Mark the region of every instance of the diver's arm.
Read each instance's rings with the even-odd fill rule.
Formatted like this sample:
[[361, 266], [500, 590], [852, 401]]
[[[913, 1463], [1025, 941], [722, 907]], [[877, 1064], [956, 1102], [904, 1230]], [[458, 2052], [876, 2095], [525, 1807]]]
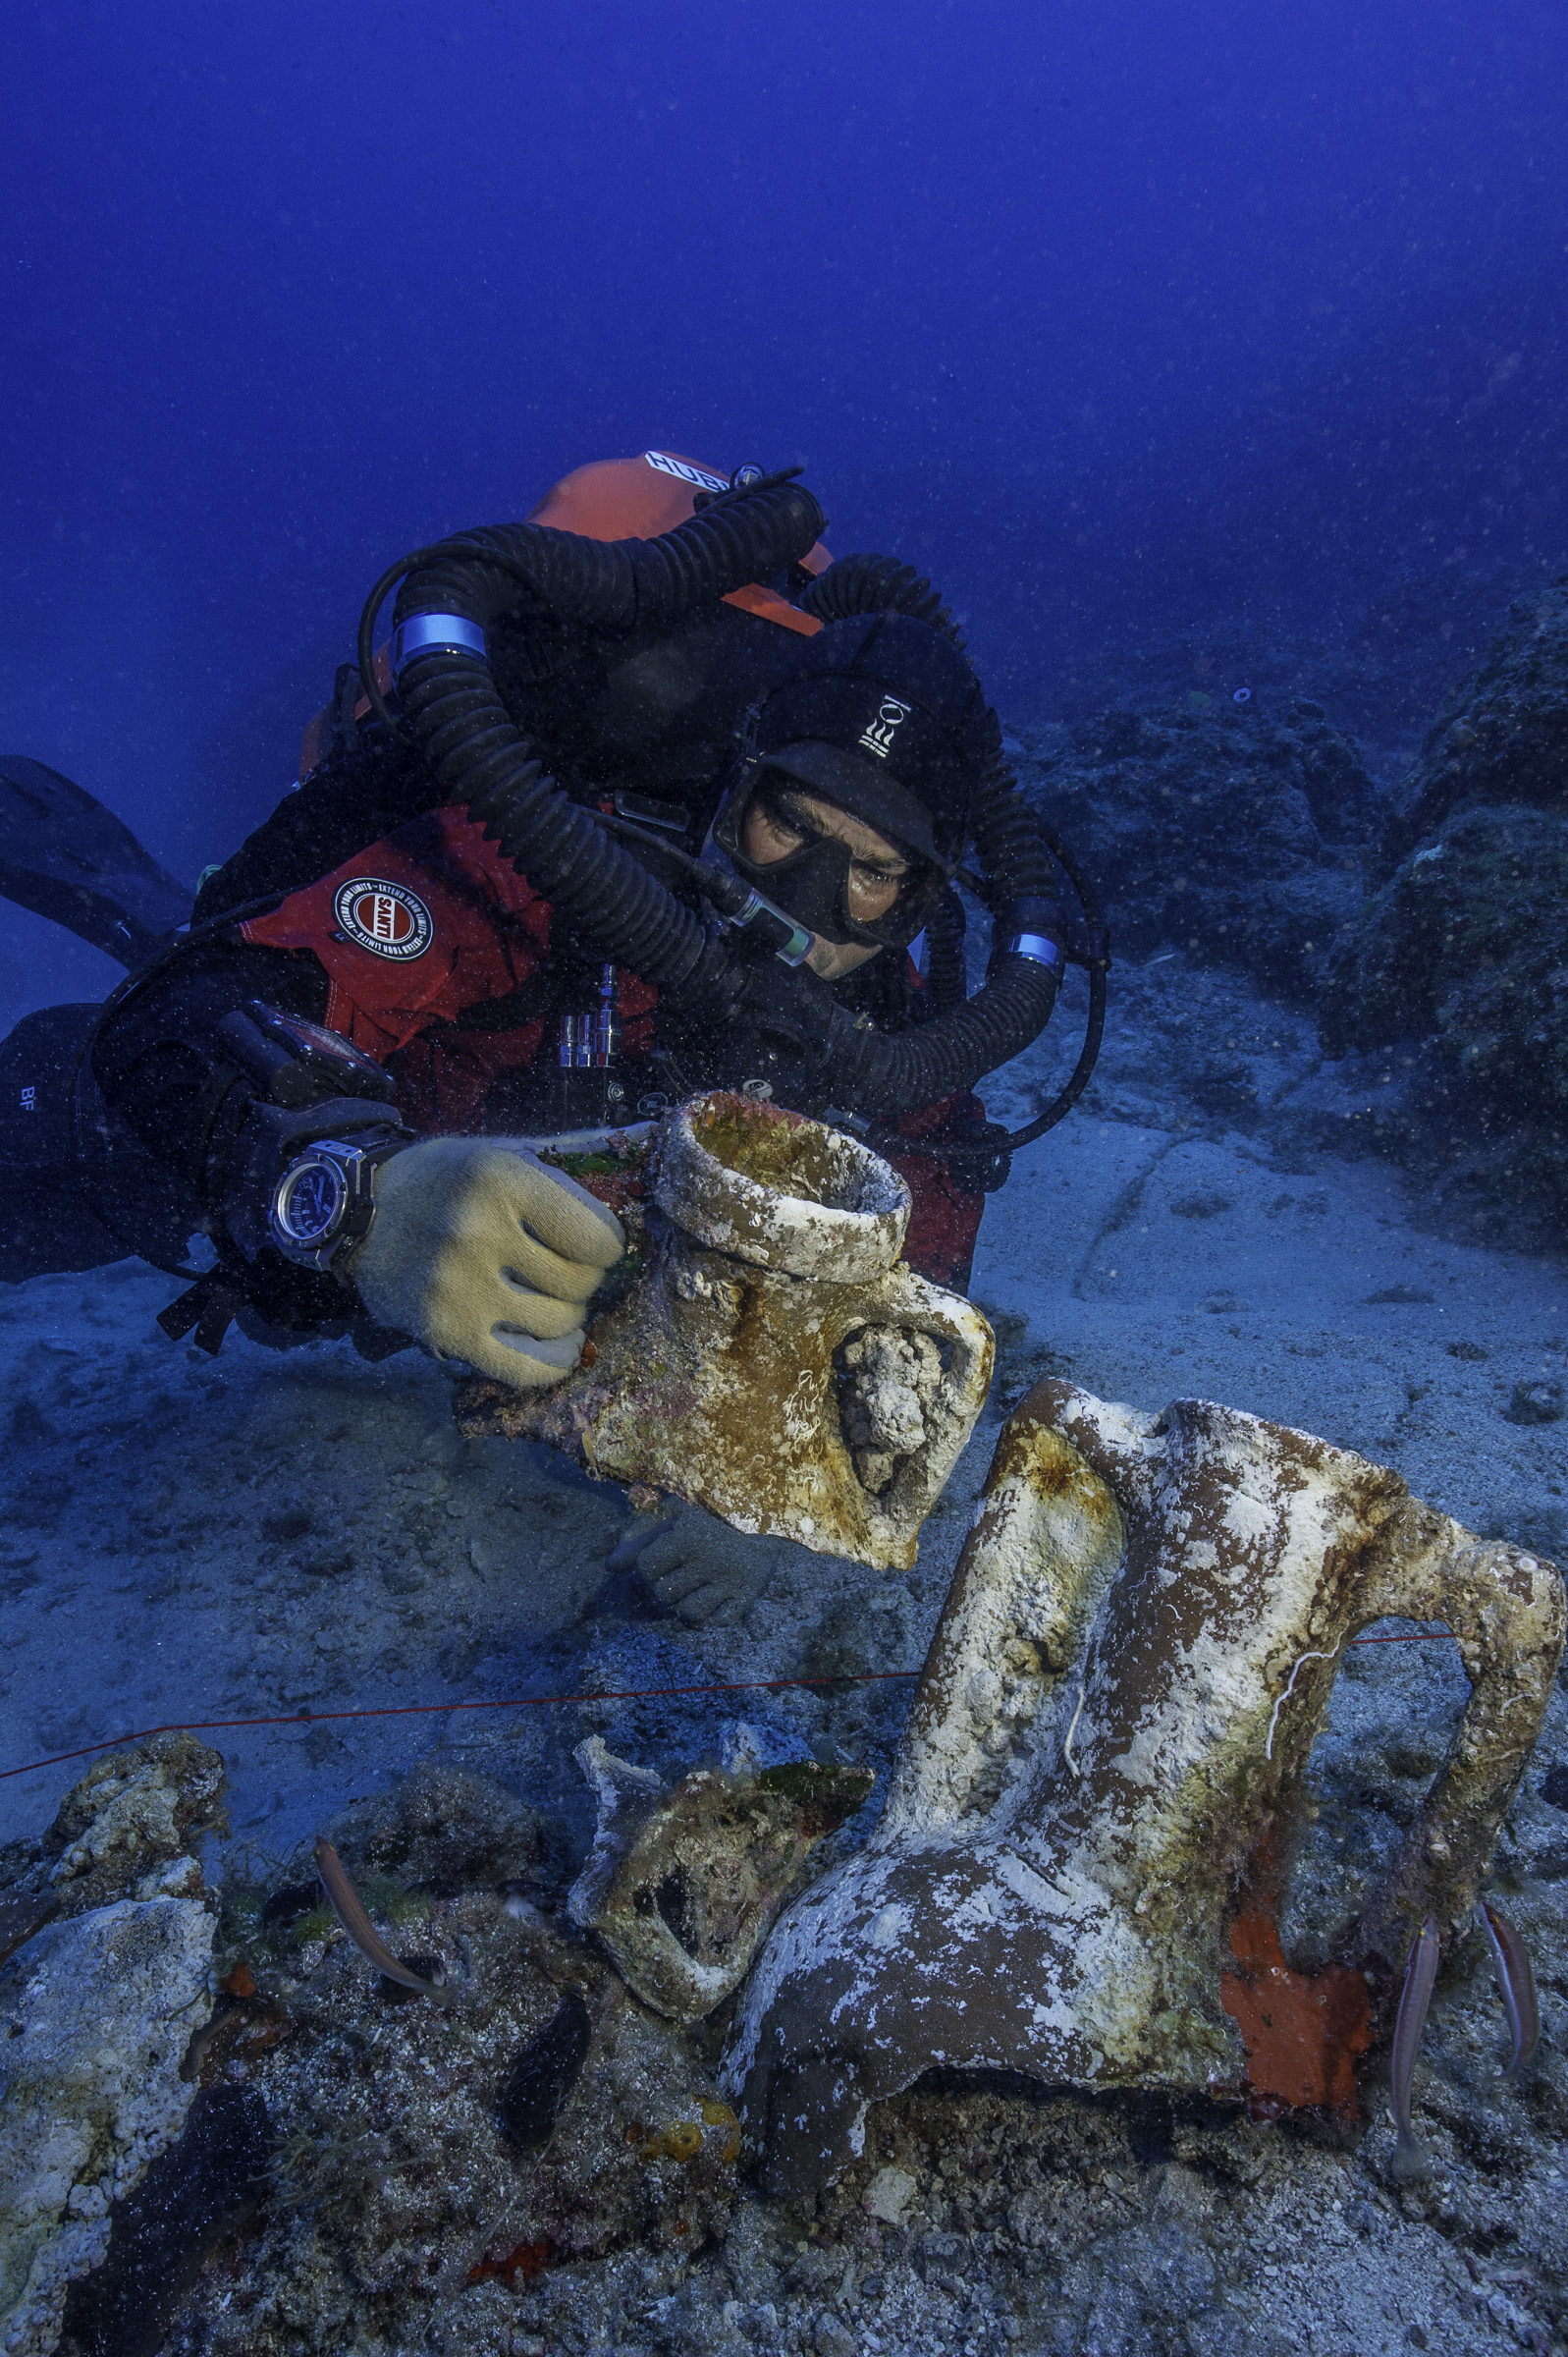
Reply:
[[205, 1213], [219, 1208], [211, 1196], [209, 1162], [213, 1124], [239, 1076], [218, 1036], [221, 1022], [253, 1000], [318, 1024], [324, 1017], [329, 984], [323, 968], [311, 954], [257, 948], [233, 939], [197, 945], [139, 989], [133, 989], [102, 1024], [92, 1047], [92, 1073], [105, 1114], [135, 1136], [153, 1158], [190, 1190]]
[[79, 1096], [79, 1133], [90, 1198], [99, 1216], [129, 1247], [169, 1266], [145, 1239], [173, 1224], [209, 1234], [219, 1260], [208, 1290], [220, 1282], [233, 1305], [249, 1304], [273, 1329], [343, 1332], [364, 1316], [356, 1294], [321, 1257], [293, 1260], [277, 1248], [268, 1225], [274, 1190], [292, 1161], [325, 1138], [351, 1142], [355, 1152], [391, 1149], [408, 1140], [390, 1103], [392, 1080], [374, 1062], [319, 1026], [328, 981], [313, 956], [248, 946], [232, 936], [196, 944], [110, 1004], [91, 1048], [90, 1090]]
[[[366, 1320], [522, 1390], [557, 1383], [578, 1363], [587, 1299], [626, 1247], [620, 1222], [589, 1193], [514, 1140], [457, 1137], [416, 1140], [396, 1117], [389, 1074], [315, 1019], [326, 996], [307, 956], [199, 947], [109, 1016], [98, 1041], [93, 1068], [110, 1122], [120, 1119], [189, 1193], [193, 1225], [205, 1226], [218, 1250], [220, 1268], [168, 1315], [214, 1348], [230, 1309], [245, 1303], [276, 1329], [343, 1331]], [[214, 1290], [223, 1302], [209, 1323]]]

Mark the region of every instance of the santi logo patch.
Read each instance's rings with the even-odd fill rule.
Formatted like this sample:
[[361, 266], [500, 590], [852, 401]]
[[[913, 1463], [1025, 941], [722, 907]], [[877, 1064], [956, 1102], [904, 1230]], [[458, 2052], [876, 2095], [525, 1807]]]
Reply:
[[427, 906], [417, 895], [402, 885], [374, 877], [355, 877], [341, 885], [334, 898], [334, 912], [338, 925], [347, 937], [373, 955], [402, 962], [418, 958], [428, 949], [433, 938], [433, 921]]
[[661, 452], [649, 451], [644, 454], [646, 463], [655, 469], [676, 478], [696, 488], [722, 493], [730, 488], [729, 479]]
[[885, 760], [893, 743], [896, 730], [909, 716], [912, 706], [890, 694], [883, 697], [877, 714], [868, 724], [858, 740], [860, 745]]

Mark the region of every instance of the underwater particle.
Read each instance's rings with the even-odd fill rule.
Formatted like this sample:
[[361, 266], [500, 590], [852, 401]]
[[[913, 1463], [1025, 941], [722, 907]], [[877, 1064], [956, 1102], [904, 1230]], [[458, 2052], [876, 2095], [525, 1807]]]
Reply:
[[1253, 691], [1250, 686], [1242, 686], [1233, 691], [1231, 700], [1238, 705], [1244, 705], [1252, 700]]
[[591, 2027], [586, 2004], [579, 1989], [567, 1988], [555, 2012], [524, 2046], [498, 2103], [497, 2123], [503, 2136], [520, 2155], [541, 2151], [552, 2135], [561, 2109], [580, 2073], [589, 2047]]

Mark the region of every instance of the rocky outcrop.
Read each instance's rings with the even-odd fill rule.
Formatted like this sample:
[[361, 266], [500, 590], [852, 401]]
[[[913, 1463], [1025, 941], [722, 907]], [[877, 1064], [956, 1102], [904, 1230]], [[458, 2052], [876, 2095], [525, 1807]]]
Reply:
[[183, 2069], [189, 2046], [212, 2010], [209, 1970], [216, 1925], [193, 1847], [203, 1832], [221, 1821], [224, 1764], [217, 1753], [182, 1734], [166, 1735], [97, 1762], [70, 1792], [43, 1839], [8, 1853], [12, 1879], [2, 1903], [14, 1951], [0, 1976], [0, 2051], [4, 2057], [0, 2121], [0, 2345], [9, 2357], [45, 2357], [55, 2349], [71, 2288], [102, 2268], [128, 2198], [180, 2136], [196, 2090]]
[[491, 2351], [519, 2289], [547, 2270], [637, 2243], [687, 2256], [724, 2231], [736, 2192], [740, 2127], [708, 2071], [676, 2026], [637, 2001], [595, 1945], [538, 1904], [538, 1826], [513, 1794], [487, 1778], [428, 1767], [333, 1827], [378, 1937], [405, 1963], [448, 1993], [441, 2005], [385, 1978], [344, 1933], [303, 1856], [268, 1883], [225, 1891], [219, 2010], [189, 2064], [204, 2091], [245, 2084], [263, 2101], [275, 2142], [264, 2215], [208, 2305], [209, 2345], [268, 2357], [307, 2348], [453, 2346], [435, 2328], [460, 2318], [464, 2345]]
[[0, 1862], [7, 1877], [0, 1912], [0, 2345], [9, 2357], [44, 2357], [57, 2346], [68, 2295], [103, 2266], [129, 2200], [181, 2136], [196, 2088], [184, 2069], [188, 2049], [212, 2010], [209, 1971], [216, 1922], [195, 1850], [202, 1834], [223, 1824], [224, 1761], [185, 1733], [170, 1733], [102, 1759], [71, 1789], [42, 1838], [13, 1845]]
[[1389, 1068], [1388, 1094], [1379, 1108], [1385, 1130], [1410, 1165], [1450, 1191], [1463, 1188], [1531, 1207], [1534, 1218], [1550, 1226], [1568, 1206], [1568, 816], [1516, 804], [1468, 808], [1403, 860], [1346, 940], [1325, 981], [1320, 1014], [1324, 1044], [1330, 1057], [1371, 1056]]
[[1516, 607], [1483, 662], [1450, 694], [1405, 782], [1390, 798], [1372, 779], [1353, 743], [1328, 726], [1320, 706], [1300, 699], [1269, 714], [1194, 692], [1189, 712], [1111, 711], [1076, 724], [1020, 729], [1013, 744], [1021, 781], [1083, 861], [1108, 908], [1114, 952], [1131, 961], [1173, 948], [1196, 961], [1243, 970], [1272, 994], [1316, 1007], [1329, 1069], [1290, 1105], [1289, 1137], [1394, 1156], [1432, 1195], [1519, 1243], [1555, 1241], [1568, 1204], [1568, 576]]
[[19, 1953], [0, 1980], [6, 2083], [0, 2152], [0, 2345], [9, 2357], [44, 2357], [55, 2348], [69, 2284], [101, 2263], [109, 2247], [112, 2205], [134, 2189], [150, 2162], [178, 2136], [195, 2091], [180, 2071], [189, 2039], [204, 2017], [214, 1918], [194, 1899], [165, 1897], [118, 1903], [45, 1928]]
[[1020, 781], [1077, 854], [1104, 899], [1115, 952], [1139, 959], [1165, 945], [1244, 968], [1272, 991], [1310, 1000], [1336, 933], [1362, 904], [1364, 856], [1382, 823], [1381, 797], [1352, 742], [1329, 726], [1320, 705], [1299, 699], [1273, 718], [1203, 695], [1204, 708], [1158, 719], [1135, 711], [1111, 711], [1073, 727], [1024, 728], [1018, 736]]
[[1433, 838], [1451, 814], [1480, 805], [1517, 805], [1568, 813], [1568, 576], [1549, 584], [1534, 601], [1517, 603], [1482, 665], [1461, 682], [1443, 707], [1399, 796], [1382, 848], [1389, 865]]
[[1338, 944], [1323, 991], [1320, 1020], [1329, 1056], [1378, 1056], [1387, 1064], [1389, 1093], [1379, 1107], [1381, 1136], [1426, 1178], [1522, 1211], [1537, 1233], [1558, 1229], [1568, 1202], [1568, 580], [1516, 613], [1483, 667], [1460, 686], [1429, 737], [1383, 841], [1384, 881]]

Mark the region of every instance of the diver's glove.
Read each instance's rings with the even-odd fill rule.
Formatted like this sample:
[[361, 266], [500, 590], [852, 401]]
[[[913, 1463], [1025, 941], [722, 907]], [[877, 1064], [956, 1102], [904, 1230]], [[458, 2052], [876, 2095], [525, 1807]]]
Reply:
[[443, 1137], [423, 1141], [392, 1156], [374, 1175], [374, 1217], [368, 1234], [341, 1269], [377, 1324], [410, 1335], [440, 1357], [459, 1359], [505, 1384], [524, 1390], [558, 1383], [576, 1366], [583, 1343], [583, 1305], [625, 1248], [624, 1233], [616, 1217], [575, 1181], [546, 1166], [528, 1149], [506, 1139]]
[[606, 1560], [610, 1572], [637, 1569], [657, 1599], [690, 1625], [739, 1619], [761, 1591], [779, 1557], [779, 1542], [740, 1532], [699, 1507], [680, 1506], [657, 1518], [639, 1514]]

